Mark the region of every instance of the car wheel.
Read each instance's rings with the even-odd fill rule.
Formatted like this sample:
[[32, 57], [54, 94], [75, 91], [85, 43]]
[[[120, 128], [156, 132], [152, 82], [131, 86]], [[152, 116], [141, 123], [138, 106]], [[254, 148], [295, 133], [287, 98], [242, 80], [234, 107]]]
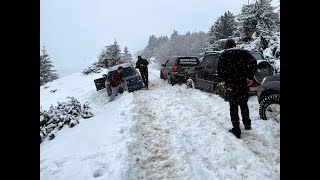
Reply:
[[195, 88], [194, 82], [190, 77], [188, 80], [187, 78], [186, 84], [187, 88]]
[[261, 101], [259, 109], [259, 114], [261, 119], [266, 120], [271, 120], [271, 119], [276, 121], [276, 122], [280, 123], [280, 94], [276, 94], [268, 96]]

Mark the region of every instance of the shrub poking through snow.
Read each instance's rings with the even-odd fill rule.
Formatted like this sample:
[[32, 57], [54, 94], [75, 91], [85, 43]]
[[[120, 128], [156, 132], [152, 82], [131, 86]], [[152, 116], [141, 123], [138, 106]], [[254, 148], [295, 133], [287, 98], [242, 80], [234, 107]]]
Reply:
[[93, 115], [89, 106], [88, 103], [86, 103], [82, 105], [79, 101], [72, 97], [68, 97], [66, 98], [70, 101], [64, 102], [58, 102], [57, 106], [50, 105], [49, 110], [44, 110], [40, 109], [40, 144], [45, 138], [49, 137], [49, 140], [52, 140], [56, 135], [57, 131], [61, 130], [65, 125], [72, 127], [76, 126], [81, 118], [86, 119], [92, 117]]

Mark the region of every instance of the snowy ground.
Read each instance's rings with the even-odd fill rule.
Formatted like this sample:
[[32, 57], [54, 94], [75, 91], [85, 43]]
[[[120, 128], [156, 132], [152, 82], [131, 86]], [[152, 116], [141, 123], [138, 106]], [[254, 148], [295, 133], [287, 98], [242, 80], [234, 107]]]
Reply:
[[[40, 87], [40, 105], [46, 110], [51, 104], [56, 105], [58, 101], [66, 101], [65, 97], [73, 96], [82, 103], [89, 101], [94, 117], [87, 119], [81, 120], [79, 124], [73, 128], [64, 128], [57, 133], [55, 139], [44, 141], [40, 146], [40, 176], [42, 180], [62, 180], [119, 179], [123, 180], [144, 179], [190, 179], [201, 180], [206, 179], [211, 180], [218, 179], [280, 179], [280, 124], [273, 121], [265, 121], [260, 119], [258, 113], [258, 104], [255, 96], [249, 98], [249, 105], [253, 131], [242, 131], [242, 139], [238, 139], [228, 131], [231, 127], [228, 103], [216, 95], [199, 91], [195, 89], [188, 89], [183, 85], [171, 86], [159, 78], [159, 69], [152, 63], [149, 68], [149, 84], [150, 90], [142, 90], [131, 93], [126, 92], [116, 97], [115, 101], [108, 104], [106, 90], [96, 91], [93, 80], [102, 74], [84, 76], [79, 73], [68, 76], [47, 84], [47, 88]], [[57, 89], [54, 93], [49, 91]]]

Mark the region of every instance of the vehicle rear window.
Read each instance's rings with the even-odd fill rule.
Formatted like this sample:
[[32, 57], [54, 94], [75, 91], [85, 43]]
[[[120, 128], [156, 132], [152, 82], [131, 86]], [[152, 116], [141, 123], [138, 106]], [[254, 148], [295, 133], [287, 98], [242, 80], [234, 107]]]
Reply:
[[198, 58], [194, 57], [183, 57], [178, 59], [178, 64], [181, 65], [194, 66], [199, 65], [200, 62]]
[[203, 67], [209, 68], [213, 68], [217, 66], [218, 60], [217, 62], [218, 56], [218, 54], [210, 54], [204, 57], [202, 62], [200, 66]]
[[[124, 77], [135, 75], [136, 72], [135, 71], [132, 67], [126, 67], [125, 69], [124, 67], [123, 76]], [[108, 74], [108, 78], [110, 81], [113, 72], [116, 71], [116, 70], [112, 71], [109, 71]]]
[[135, 70], [133, 68], [130, 67], [124, 68], [123, 74], [124, 72], [124, 77], [135, 75]]

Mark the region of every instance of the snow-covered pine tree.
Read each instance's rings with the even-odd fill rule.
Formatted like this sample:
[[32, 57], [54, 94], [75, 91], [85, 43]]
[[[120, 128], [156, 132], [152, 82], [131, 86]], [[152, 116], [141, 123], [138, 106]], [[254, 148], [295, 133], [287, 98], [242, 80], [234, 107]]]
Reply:
[[241, 34], [244, 38], [245, 41], [250, 41], [251, 39], [252, 34], [254, 33], [256, 29], [257, 21], [255, 15], [255, 4], [251, 4], [247, 5], [243, 5], [241, 12], [237, 17], [237, 18], [240, 23], [239, 25], [242, 27], [242, 34]]
[[121, 50], [120, 46], [119, 46], [117, 41], [115, 40], [113, 44], [109, 46], [107, 46], [106, 53], [106, 59], [102, 60], [103, 62], [107, 62], [107, 65], [105, 66], [109, 67], [115, 65], [117, 60], [119, 60], [121, 57]]
[[178, 31], [177, 32], [174, 28], [174, 31], [171, 35], [170, 39], [171, 41], [178, 37], [179, 36]]
[[214, 40], [224, 39], [229, 37], [233, 35], [233, 34], [236, 29], [236, 25], [235, 16], [230, 12], [228, 11], [223, 14], [225, 15], [220, 16], [214, 24], [213, 29], [213, 30], [209, 32], [212, 34]]
[[280, 22], [279, 17], [279, 13], [274, 11], [276, 8], [270, 5], [272, 0], [258, 0], [254, 3], [247, 5], [243, 5], [241, 12], [238, 16], [237, 18], [241, 23], [242, 28], [243, 26], [243, 35], [246, 40], [251, 40], [254, 33], [257, 33], [254, 35], [259, 36], [263, 36], [272, 34], [272, 32], [275, 32], [279, 30], [278, 25]]
[[208, 32], [209, 38], [210, 36], [209, 43], [212, 44], [213, 44], [215, 40], [214, 37], [214, 25], [212, 25], [209, 30]]
[[124, 51], [122, 55], [122, 58], [123, 62], [131, 62], [133, 58], [132, 57], [132, 56], [127, 47], [126, 48], [125, 46]]
[[141, 51], [136, 54], [139, 55], [140, 55], [148, 59], [152, 57], [155, 57], [158, 52], [159, 48], [165, 43], [167, 43], [169, 39], [168, 38], [167, 36], [161, 36], [158, 38], [153, 35], [152, 34], [149, 38], [149, 40], [147, 46]]
[[105, 48], [101, 50], [101, 51], [98, 55], [98, 61], [93, 63], [90, 67], [84, 69], [82, 72], [85, 75], [87, 75], [91, 73], [99, 73], [102, 67], [103, 68], [108, 68], [108, 67], [116, 65], [116, 63], [120, 58], [121, 60], [121, 49], [116, 40], [115, 39], [114, 43], [108, 46], [105, 46]]
[[177, 31], [175, 29], [171, 36], [170, 40], [168, 40], [158, 48], [157, 47], [156, 60], [158, 64], [166, 63], [165, 62], [165, 61], [174, 56], [199, 56], [202, 51], [204, 51], [209, 39], [208, 33], [202, 32], [194, 32], [192, 33], [188, 32], [184, 35], [179, 35]]
[[257, 24], [257, 35], [263, 36], [266, 35], [271, 35], [271, 32], [275, 32], [279, 30], [278, 29], [277, 23], [279, 20], [279, 13], [273, 11], [277, 8], [270, 5], [272, 0], [259, 0], [256, 2], [257, 6]]
[[98, 55], [98, 59], [97, 66], [103, 68], [107, 68], [116, 64], [116, 61], [120, 59], [121, 57], [121, 51], [120, 46], [119, 46], [117, 41], [115, 39], [114, 43], [108, 46], [105, 46], [105, 49], [102, 49], [101, 53]]
[[148, 59], [156, 54], [156, 50], [158, 46], [158, 38], [157, 38], [153, 35], [152, 34], [149, 38], [148, 43], [147, 47], [146, 45], [146, 50], [144, 54], [144, 56]]
[[41, 49], [42, 54], [40, 54], [40, 86], [41, 86], [48, 82], [52, 81], [56, 79], [59, 77], [55, 70], [51, 69], [54, 67], [52, 62], [51, 59], [51, 58], [47, 52], [45, 47], [43, 47], [42, 51]]
[[55, 138], [57, 131], [60, 130], [66, 125], [70, 127], [74, 127], [75, 125], [79, 124], [79, 120], [81, 117], [85, 119], [92, 117], [93, 115], [89, 106], [87, 102], [82, 106], [80, 102], [73, 97], [68, 97], [66, 98], [70, 100], [66, 102], [58, 102], [57, 106], [50, 105], [49, 110], [43, 110], [41, 107], [40, 112], [40, 144], [44, 139], [49, 136], [49, 140]]

